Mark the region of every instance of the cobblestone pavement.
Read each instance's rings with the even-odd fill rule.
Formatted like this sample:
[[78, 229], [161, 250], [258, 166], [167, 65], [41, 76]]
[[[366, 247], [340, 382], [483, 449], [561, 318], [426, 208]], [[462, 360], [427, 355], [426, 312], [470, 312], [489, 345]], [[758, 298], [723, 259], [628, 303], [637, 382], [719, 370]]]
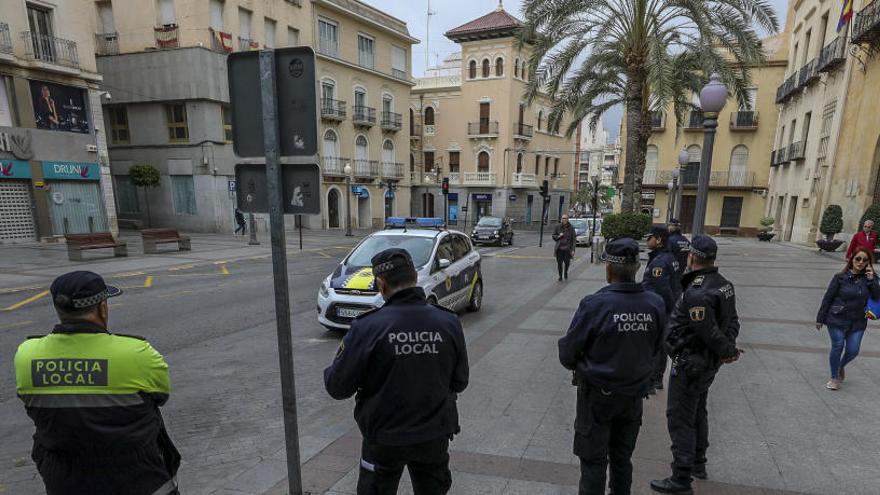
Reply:
[[[742, 324], [740, 346], [748, 350], [739, 363], [723, 368], [710, 394], [710, 481], [695, 484], [699, 494], [877, 493], [880, 482], [880, 437], [873, 434], [880, 426], [880, 341], [867, 334], [861, 357], [850, 367], [845, 388], [835, 393], [826, 391], [828, 335], [814, 331], [815, 309], [831, 275], [841, 267], [839, 260], [787, 245], [759, 243], [752, 239], [720, 239], [720, 268], [736, 285]], [[283, 494], [285, 468], [274, 328], [267, 260], [228, 261], [229, 275], [218, 276], [209, 255], [196, 254], [192, 277], [171, 278], [169, 270], [189, 260], [138, 270], [156, 275], [152, 289], [132, 290], [113, 313], [121, 331], [146, 334], [171, 364], [174, 393], [163, 414], [185, 459], [179, 476], [184, 494]], [[571, 449], [575, 394], [568, 373], [557, 363], [556, 340], [563, 333], [580, 298], [604, 285], [604, 269], [589, 264], [581, 251], [568, 283], [556, 283], [550, 244], [538, 249], [532, 235], [512, 249], [485, 248], [486, 300], [482, 313], [462, 315], [472, 363], [472, 383], [460, 400], [463, 431], [451, 445], [455, 494], [574, 494], [579, 470]], [[320, 372], [332, 357], [340, 336], [320, 329], [312, 314], [315, 287], [344, 251], [320, 250], [342, 244], [332, 236], [315, 244], [315, 254], [291, 259], [298, 408], [305, 484], [310, 493], [354, 494], [359, 438], [352, 416], [353, 401], [333, 402], [323, 390]], [[5, 375], [0, 384], [0, 493], [43, 494], [28, 454], [32, 428]], [[666, 475], [670, 458], [664, 415], [665, 394], [648, 400], [636, 456], [634, 493], [646, 493], [649, 479]], [[0, 360], [7, 362], [22, 336], [43, 331], [52, 319], [44, 302], [37, 301], [16, 311], [0, 312]], [[0, 296], [0, 308], [15, 303]], [[400, 493], [412, 493], [405, 478]]]

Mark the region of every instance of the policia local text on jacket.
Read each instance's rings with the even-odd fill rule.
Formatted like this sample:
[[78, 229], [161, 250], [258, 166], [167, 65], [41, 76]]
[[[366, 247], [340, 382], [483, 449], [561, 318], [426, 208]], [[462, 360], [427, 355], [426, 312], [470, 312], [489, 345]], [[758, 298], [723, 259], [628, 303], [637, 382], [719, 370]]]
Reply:
[[[177, 493], [175, 477], [181, 458], [166, 432], [158, 407], [166, 403], [170, 394], [168, 366], [161, 355], [147, 342], [139, 337], [111, 334], [101, 325], [90, 322], [68, 322], [57, 325], [47, 336], [30, 338], [20, 345], [15, 357], [17, 391], [36, 427], [32, 457], [44, 481], [48, 495], [164, 495]], [[80, 280], [67, 280], [68, 285], [98, 284], [103, 290], [92, 296], [92, 300], [109, 297], [110, 291], [122, 292], [117, 289], [105, 286], [99, 276], [90, 272], [73, 272], [72, 276]]]
[[[701, 268], [686, 274], [682, 280], [684, 291], [672, 313], [664, 348], [673, 360], [673, 368], [669, 382], [667, 410], [668, 427], [672, 443], [673, 462], [671, 478], [652, 482], [652, 489], [666, 493], [691, 493], [692, 474], [704, 479], [708, 438], [708, 420], [707, 403], [708, 391], [723, 361], [734, 359], [740, 354], [735, 345], [740, 328], [733, 285], [719, 273], [715, 266]], [[696, 236], [691, 247], [692, 256], [698, 253], [702, 260], [714, 260], [717, 250], [714, 240], [706, 236]]]

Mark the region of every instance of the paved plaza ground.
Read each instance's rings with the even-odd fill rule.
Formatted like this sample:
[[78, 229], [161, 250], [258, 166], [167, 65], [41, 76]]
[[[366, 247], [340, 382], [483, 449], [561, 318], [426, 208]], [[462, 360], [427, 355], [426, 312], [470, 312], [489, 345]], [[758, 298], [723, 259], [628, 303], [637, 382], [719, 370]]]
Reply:
[[[49, 331], [53, 317], [47, 298], [39, 296], [52, 278], [74, 266], [97, 270], [129, 290], [110, 307], [113, 330], [145, 335], [170, 362], [174, 392], [163, 413], [184, 458], [179, 477], [183, 494], [282, 494], [286, 483], [268, 244], [249, 248], [244, 240], [221, 236], [195, 236], [192, 252], [68, 263], [63, 246], [0, 247], [0, 310], [0, 385], [0, 494], [38, 494], [44, 491], [29, 456], [32, 426], [15, 394], [10, 359], [24, 336]], [[849, 367], [845, 386], [838, 392], [826, 391], [828, 336], [814, 329], [815, 311], [829, 279], [842, 265], [840, 258], [790, 245], [724, 238], [719, 240], [721, 271], [735, 283], [742, 326], [739, 346], [747, 351], [740, 361], [721, 370], [710, 394], [709, 481], [694, 484], [700, 494], [874, 494], [880, 492], [880, 344], [871, 323], [858, 360]], [[459, 400], [463, 431], [451, 445], [455, 494], [575, 494], [579, 469], [571, 450], [576, 395], [568, 372], [557, 363], [556, 341], [565, 331], [579, 299], [604, 285], [604, 267], [589, 264], [589, 252], [579, 250], [570, 281], [557, 283], [550, 242], [538, 249], [536, 235], [523, 233], [513, 248], [483, 248], [486, 294], [483, 312], [462, 315], [471, 361], [471, 384]], [[307, 233], [305, 251], [299, 251], [294, 238], [289, 239], [290, 266], [300, 433], [306, 490], [314, 494], [355, 494], [360, 439], [352, 415], [353, 401], [333, 401], [323, 389], [321, 371], [330, 361], [341, 337], [317, 325], [313, 303], [318, 284], [357, 239], [334, 233]], [[635, 459], [635, 494], [649, 493], [648, 480], [667, 475], [671, 458], [665, 420], [665, 394], [648, 399]], [[399, 493], [412, 493], [405, 478]]]

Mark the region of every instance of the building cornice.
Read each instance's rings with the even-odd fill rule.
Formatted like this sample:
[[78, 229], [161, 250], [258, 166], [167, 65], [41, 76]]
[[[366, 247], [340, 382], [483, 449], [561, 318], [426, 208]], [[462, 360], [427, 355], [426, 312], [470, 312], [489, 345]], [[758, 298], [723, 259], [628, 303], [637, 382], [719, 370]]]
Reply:
[[406, 85], [412, 88], [417, 84], [413, 81], [399, 79], [390, 75], [373, 69], [369, 69], [347, 61], [343, 59], [334, 57], [318, 52], [316, 52], [317, 59], [324, 60], [337, 63], [346, 67], [371, 74], [404, 85]]
[[403, 31], [366, 16], [342, 5], [342, 3], [355, 3], [359, 6], [364, 8], [381, 17], [385, 17], [394, 22], [400, 23], [403, 29], [406, 30], [406, 22], [401, 20], [387, 14], [368, 5], [358, 2], [351, 2], [351, 0], [312, 0], [313, 4], [319, 5], [345, 14], [411, 43], [412, 44], [420, 44], [420, 40], [411, 36], [408, 32]]

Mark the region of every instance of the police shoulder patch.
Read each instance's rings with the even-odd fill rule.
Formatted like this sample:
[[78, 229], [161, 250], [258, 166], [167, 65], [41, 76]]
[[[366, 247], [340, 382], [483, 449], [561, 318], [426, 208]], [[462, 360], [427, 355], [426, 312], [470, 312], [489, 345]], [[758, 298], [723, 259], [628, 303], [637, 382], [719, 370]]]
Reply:
[[704, 306], [694, 306], [689, 309], [689, 315], [691, 320], [695, 322], [699, 322], [704, 320], [706, 315], [706, 310]]
[[148, 340], [144, 337], [139, 335], [129, 334], [117, 333], [113, 333], [111, 334], [115, 336], [131, 338], [140, 340], [144, 341]]
[[437, 308], [451, 313], [456, 314], [455, 311], [452, 310], [437, 303], [431, 303], [431, 305]]
[[656, 278], [662, 276], [663, 274], [663, 268], [661, 267], [655, 267], [657, 268], [653, 268], [652, 275], [652, 276]]
[[699, 287], [703, 284], [705, 277], [701, 275], [694, 278], [693, 282], [690, 284], [695, 287]]

